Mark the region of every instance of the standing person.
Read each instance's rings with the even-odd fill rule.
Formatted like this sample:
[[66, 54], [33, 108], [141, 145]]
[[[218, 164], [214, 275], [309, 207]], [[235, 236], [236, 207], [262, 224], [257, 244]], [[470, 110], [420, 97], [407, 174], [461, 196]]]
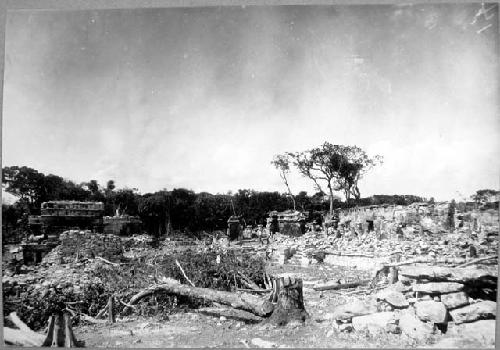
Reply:
[[273, 237], [275, 233], [279, 232], [279, 228], [278, 217], [276, 214], [272, 214], [271, 218], [270, 229], [270, 236]]
[[306, 231], [306, 227], [305, 220], [304, 218], [300, 218], [299, 220], [299, 224], [301, 235], [304, 235]]

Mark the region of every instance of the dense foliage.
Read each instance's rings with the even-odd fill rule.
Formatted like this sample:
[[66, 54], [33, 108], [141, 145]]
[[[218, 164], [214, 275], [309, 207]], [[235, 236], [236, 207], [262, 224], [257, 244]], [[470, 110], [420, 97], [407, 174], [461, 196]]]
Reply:
[[[330, 202], [329, 209], [330, 215], [333, 214], [334, 204], [333, 205], [334, 191], [342, 191], [345, 197], [346, 202], [349, 203], [352, 195], [356, 200], [360, 200], [360, 191], [358, 187], [358, 182], [366, 172], [376, 165], [381, 163], [382, 157], [378, 155], [373, 157], [369, 157], [366, 152], [357, 146], [336, 145], [325, 142], [320, 146], [301, 152], [287, 152], [286, 154], [275, 156], [273, 163], [278, 169], [281, 169], [281, 176], [287, 185], [286, 179], [284, 176], [289, 170], [289, 163], [292, 163], [302, 175], [312, 180], [318, 191], [329, 194]], [[324, 191], [325, 185], [329, 192]]]
[[[52, 174], [46, 175], [28, 167], [3, 167], [2, 182], [5, 190], [21, 198], [15, 204], [2, 206], [3, 220], [3, 233], [13, 236], [17, 231], [21, 232], [27, 227], [28, 215], [39, 215], [41, 202], [52, 200], [100, 201], [104, 203], [105, 210], [104, 215], [113, 215], [118, 211], [123, 214], [140, 216], [146, 232], [156, 236], [163, 235], [172, 230], [194, 233], [206, 231], [224, 230], [227, 226], [227, 219], [234, 214], [241, 215], [247, 225], [264, 224], [269, 212], [274, 210], [281, 211], [294, 208], [307, 212], [311, 219], [329, 208], [329, 198], [320, 192], [310, 196], [304, 190], [293, 196], [289, 193], [264, 192], [247, 189], [241, 189], [234, 193], [221, 194], [199, 193], [183, 188], [178, 188], [171, 190], [162, 190], [152, 193], [140, 194], [136, 189], [118, 188], [112, 179], [103, 187], [95, 180], [78, 184]], [[415, 196], [397, 196], [377, 195], [369, 198], [360, 198], [347, 203], [334, 196], [332, 200], [332, 208], [343, 208], [358, 205], [387, 204], [408, 204], [425, 199]]]
[[[71, 289], [58, 289], [54, 288], [46, 289], [43, 293], [43, 297], [36, 297], [34, 289], [24, 289], [17, 298], [13, 289], [4, 287], [4, 316], [14, 311], [33, 329], [37, 330], [45, 327], [51, 314], [62, 310], [68, 305], [75, 311], [95, 317], [107, 304], [109, 296], [113, 295], [116, 299], [115, 312], [121, 314], [129, 312], [119, 300], [127, 301], [135, 294], [141, 290], [161, 281], [165, 277], [174, 278], [184, 284], [188, 283], [176, 264], [176, 260], [180, 263], [189, 279], [198, 287], [208, 288], [225, 291], [231, 291], [237, 288], [245, 287], [239, 272], [258, 284], [262, 284], [265, 270], [265, 264], [263, 259], [249, 254], [238, 255], [231, 251], [223, 252], [212, 250], [201, 252], [189, 249], [181, 252], [169, 254], [161, 254], [153, 250], [149, 256], [128, 261], [124, 266], [116, 267], [105, 264], [100, 264], [89, 272], [89, 280], [94, 282], [83, 289], [82, 293], [77, 294]], [[168, 295], [164, 293], [159, 293], [139, 301], [134, 312], [146, 316], [156, 315], [164, 317], [187, 307], [199, 307], [207, 304], [202, 300], [191, 300], [187, 298]]]

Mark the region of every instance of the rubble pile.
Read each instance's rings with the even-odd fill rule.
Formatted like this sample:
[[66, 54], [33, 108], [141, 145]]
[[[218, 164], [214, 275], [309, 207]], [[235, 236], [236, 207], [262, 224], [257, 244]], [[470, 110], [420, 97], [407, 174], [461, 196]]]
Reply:
[[414, 339], [425, 339], [435, 334], [446, 333], [448, 337], [476, 339], [478, 346], [493, 346], [495, 339], [496, 297], [498, 272], [496, 266], [489, 266], [458, 268], [424, 265], [426, 266], [399, 266], [399, 281], [380, 290], [362, 300], [357, 299], [349, 303], [338, 306], [327, 318], [335, 320], [334, 326], [339, 331], [367, 331], [372, 333], [383, 332], [402, 334]]
[[69, 259], [72, 260], [92, 259], [96, 257], [101, 257], [111, 261], [119, 261], [123, 256], [123, 243], [119, 236], [111, 235], [105, 235], [94, 233], [87, 231], [72, 230], [63, 232], [60, 236], [60, 255], [64, 262]]
[[[416, 257], [430, 259], [466, 259], [497, 254], [498, 244], [498, 222], [483, 220], [475, 231], [471, 225], [459, 227], [453, 231], [440, 229], [434, 233], [426, 228], [441, 225], [437, 219], [430, 217], [422, 217], [419, 221], [401, 226], [396, 222], [390, 223], [388, 231], [375, 230], [357, 233], [354, 229], [350, 231], [343, 228], [335, 229], [331, 228], [318, 232], [309, 231], [301, 237], [292, 237], [279, 234], [275, 234], [270, 249], [273, 253], [272, 263], [279, 265], [287, 263], [302, 266], [324, 262], [328, 264], [344, 266], [353, 264], [361, 268], [373, 268], [373, 263], [392, 262], [411, 259]], [[351, 257], [348, 260], [342, 257]]]

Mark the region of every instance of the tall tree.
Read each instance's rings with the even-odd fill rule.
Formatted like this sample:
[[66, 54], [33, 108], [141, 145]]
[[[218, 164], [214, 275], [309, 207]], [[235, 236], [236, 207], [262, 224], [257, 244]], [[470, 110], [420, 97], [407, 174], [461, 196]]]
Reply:
[[[329, 208], [330, 215], [333, 215], [333, 209], [334, 191], [343, 191], [347, 203], [352, 195], [360, 199], [360, 192], [358, 186], [359, 179], [372, 167], [379, 162], [381, 162], [381, 156], [376, 156], [371, 158], [360, 148], [356, 146], [333, 145], [327, 142], [320, 146], [306, 151], [286, 154], [292, 159], [294, 164], [302, 175], [312, 180], [317, 188], [320, 192], [329, 194], [330, 203]], [[328, 192], [322, 190], [325, 184]]]
[[500, 195], [500, 191], [498, 191], [491, 189], [483, 189], [482, 190], [478, 190], [475, 194], [471, 196], [471, 199], [475, 201], [475, 202], [479, 204], [483, 204], [487, 202], [496, 196]]
[[287, 176], [290, 172], [290, 161], [288, 155], [284, 154], [286, 155], [276, 155], [272, 161], [271, 163], [275, 166], [275, 168], [279, 170], [280, 174], [280, 176], [282, 179], [288, 191], [289, 196], [291, 199], [293, 203], [293, 208], [295, 212], [296, 208], [296, 204], [295, 199], [291, 191], [288, 181]]
[[35, 207], [40, 201], [44, 177], [44, 173], [40, 173], [36, 170], [25, 166], [20, 167], [18, 166], [12, 166], [10, 167], [4, 167], [2, 173], [2, 183], [6, 185], [6, 191], [18, 196], [22, 199], [26, 199], [30, 205], [30, 207]]

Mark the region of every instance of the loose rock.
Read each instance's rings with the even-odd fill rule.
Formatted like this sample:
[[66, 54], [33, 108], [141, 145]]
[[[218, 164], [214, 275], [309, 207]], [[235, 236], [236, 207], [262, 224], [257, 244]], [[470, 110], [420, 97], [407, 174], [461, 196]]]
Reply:
[[416, 314], [419, 319], [423, 321], [427, 321], [435, 323], [445, 323], [447, 315], [447, 310], [442, 302], [436, 302], [432, 300], [430, 301], [423, 301], [415, 303]]
[[456, 324], [460, 323], [471, 322], [482, 319], [494, 319], [496, 316], [496, 302], [490, 301], [483, 301], [460, 308], [456, 309], [450, 311], [450, 314]]
[[413, 291], [425, 293], [430, 294], [435, 294], [437, 293], [442, 294], [456, 292], [463, 290], [464, 286], [463, 284], [452, 282], [433, 282], [429, 283], [417, 284], [413, 285]]
[[469, 304], [468, 296], [463, 292], [459, 292], [455, 293], [445, 294], [441, 295], [441, 301], [445, 306], [449, 310], [464, 306]]

